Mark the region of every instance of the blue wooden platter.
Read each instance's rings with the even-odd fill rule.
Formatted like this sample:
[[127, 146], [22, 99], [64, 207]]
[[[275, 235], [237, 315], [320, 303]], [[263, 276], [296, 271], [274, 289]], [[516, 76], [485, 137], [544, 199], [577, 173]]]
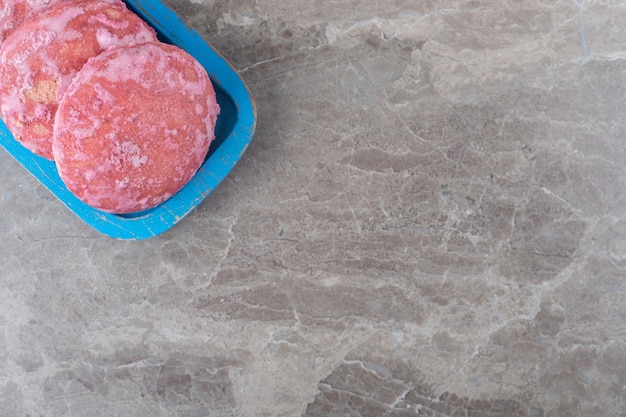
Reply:
[[126, 0], [127, 6], [155, 29], [160, 40], [180, 47], [196, 58], [206, 69], [214, 85], [221, 110], [217, 120], [214, 140], [202, 166], [186, 186], [164, 203], [152, 209], [134, 213], [119, 215], [102, 212], [83, 203], [68, 190], [60, 178], [53, 162], [32, 153], [15, 140], [4, 123], [0, 119], [0, 144], [21, 164], [83, 221], [100, 232], [113, 238], [139, 240], [151, 238], [164, 232], [172, 227], [198, 206], [230, 172], [243, 155], [254, 134], [256, 122], [256, 109], [248, 88], [228, 61], [160, 0]]

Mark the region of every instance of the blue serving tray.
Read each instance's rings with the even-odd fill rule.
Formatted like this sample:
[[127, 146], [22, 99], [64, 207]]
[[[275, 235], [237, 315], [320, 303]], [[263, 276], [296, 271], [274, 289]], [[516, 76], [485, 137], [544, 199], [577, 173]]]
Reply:
[[0, 143], [8, 152], [82, 220], [98, 231], [113, 238], [141, 240], [161, 234], [176, 224], [202, 202], [228, 174], [243, 155], [254, 134], [256, 122], [256, 111], [254, 102], [246, 85], [226, 59], [164, 4], [159, 0], [126, 0], [127, 6], [156, 30], [159, 40], [179, 46], [196, 58], [206, 69], [214, 85], [221, 110], [217, 120], [215, 136], [203, 165], [186, 186], [168, 200], [155, 208], [135, 213], [120, 215], [106, 213], [91, 207], [81, 201], [68, 190], [60, 178], [53, 162], [32, 153], [15, 140], [4, 123], [0, 119]]

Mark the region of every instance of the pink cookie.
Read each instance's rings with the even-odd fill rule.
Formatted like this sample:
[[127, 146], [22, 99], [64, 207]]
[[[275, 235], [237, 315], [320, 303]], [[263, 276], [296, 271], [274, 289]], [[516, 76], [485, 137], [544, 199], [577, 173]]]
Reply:
[[204, 68], [191, 56], [177, 47], [157, 42], [152, 42], [139, 45], [113, 48], [89, 61], [74, 79], [61, 102], [56, 115], [53, 152], [59, 173], [68, 188], [82, 201], [98, 209], [113, 213], [126, 213], [144, 210], [158, 205], [179, 191], [193, 176], [203, 163], [214, 135], [214, 128], [219, 110], [214, 89]]
[[34, 153], [52, 160], [52, 141], [54, 117], [59, 102], [72, 79], [88, 60], [113, 46], [139, 43], [156, 40], [155, 32], [137, 16], [128, 10], [120, 0], [82, 0], [75, 2], [63, 2], [45, 9], [27, 20], [6, 39], [0, 50], [0, 114], [15, 138]]
[[48, 7], [60, 2], [62, 0], [0, 0], [0, 45], [22, 22], [36, 13]]

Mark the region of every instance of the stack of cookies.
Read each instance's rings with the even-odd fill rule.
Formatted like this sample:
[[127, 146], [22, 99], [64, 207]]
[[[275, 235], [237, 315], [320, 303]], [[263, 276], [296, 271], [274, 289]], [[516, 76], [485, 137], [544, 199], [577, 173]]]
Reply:
[[203, 163], [214, 135], [215, 124], [219, 110], [213, 86], [204, 68], [192, 57], [180, 48], [159, 42], [154, 31], [119, 0], [51, 0], [46, 4], [35, 4], [28, 0], [0, 0], [0, 115], [16, 140], [35, 154], [54, 161], [60, 176], [69, 190], [89, 206], [111, 213], [130, 213], [155, 207], [179, 191], [193, 176]]

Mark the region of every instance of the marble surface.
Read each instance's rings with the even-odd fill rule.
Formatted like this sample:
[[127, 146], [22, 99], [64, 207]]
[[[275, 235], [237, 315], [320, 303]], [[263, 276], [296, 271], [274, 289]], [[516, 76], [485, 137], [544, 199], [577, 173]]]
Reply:
[[622, 115], [626, 107], [626, 3], [621, 0], [371, 0], [192, 0], [170, 0], [170, 5], [231, 61], [249, 85], [259, 109], [256, 138], [235, 170], [200, 207], [168, 233], [145, 242], [117, 241], [98, 234], [75, 217], [2, 150], [0, 154], [0, 416], [220, 416], [319, 416], [626, 417], [626, 123]]

